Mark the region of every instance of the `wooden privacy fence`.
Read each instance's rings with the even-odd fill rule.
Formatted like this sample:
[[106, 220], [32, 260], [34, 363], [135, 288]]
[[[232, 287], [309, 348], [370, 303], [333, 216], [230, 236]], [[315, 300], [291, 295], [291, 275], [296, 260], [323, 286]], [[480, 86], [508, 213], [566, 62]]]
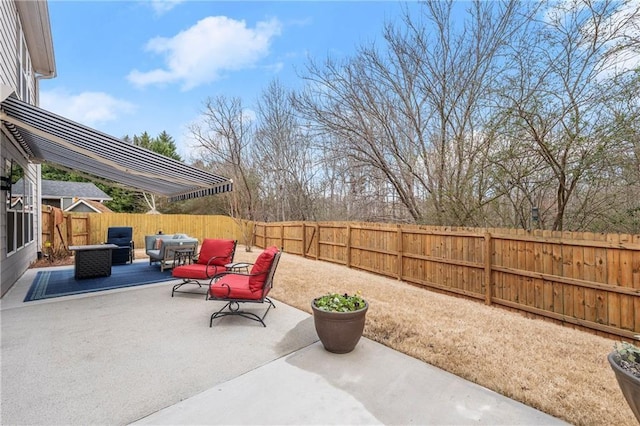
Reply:
[[[129, 226], [133, 228], [133, 236], [136, 249], [144, 249], [145, 245], [144, 239], [145, 235], [152, 235], [160, 231], [166, 234], [183, 233], [196, 238], [201, 242], [205, 238], [221, 238], [236, 239], [242, 245], [241, 234], [242, 226], [246, 226], [227, 216], [215, 215], [163, 215], [112, 213], [63, 213], [58, 209], [48, 209], [43, 206], [42, 223], [42, 240], [44, 245], [48, 242], [56, 250], [73, 245], [98, 244], [105, 242], [108, 228], [118, 226]], [[56, 213], [60, 223], [56, 227]]]
[[43, 205], [41, 227], [42, 242], [43, 246], [42, 251], [48, 254], [51, 251], [58, 252], [67, 248], [71, 245], [81, 245], [90, 244], [89, 239], [89, 219], [86, 214], [84, 215], [65, 213], [60, 209], [45, 205]]
[[255, 244], [260, 247], [276, 245], [290, 253], [347, 266], [394, 278], [430, 289], [484, 301], [488, 304], [504, 307], [608, 336], [619, 336], [629, 339], [640, 333], [640, 235], [606, 234], [498, 229], [428, 227], [424, 226], [333, 222], [285, 222], [281, 223], [256, 223], [255, 228]]

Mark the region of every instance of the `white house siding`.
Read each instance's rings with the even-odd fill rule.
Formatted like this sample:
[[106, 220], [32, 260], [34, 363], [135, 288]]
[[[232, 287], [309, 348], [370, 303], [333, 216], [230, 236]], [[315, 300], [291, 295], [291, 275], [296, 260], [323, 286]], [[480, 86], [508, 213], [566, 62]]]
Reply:
[[0, 57], [0, 83], [15, 89], [17, 86], [17, 34], [18, 22], [16, 6], [14, 0], [0, 1], [0, 51], [2, 54]]
[[[32, 227], [24, 241], [23, 245], [8, 253], [7, 238], [7, 211], [6, 194], [3, 190], [0, 194], [0, 297], [4, 295], [17, 280], [28, 268], [31, 263], [36, 260], [40, 245], [41, 220], [40, 189], [40, 166], [28, 162], [25, 152], [16, 144], [9, 139], [7, 130], [2, 126], [0, 134], [0, 168], [4, 177], [5, 158], [23, 167], [25, 180], [29, 182], [33, 198]], [[18, 50], [23, 38], [15, 0], [1, 0], [0, 5], [0, 83], [16, 91], [18, 86]], [[35, 103], [37, 96], [36, 73], [31, 66], [27, 83], [29, 99], [22, 99], [30, 103]], [[28, 62], [32, 63], [30, 56]], [[29, 16], [22, 19], [30, 19]]]

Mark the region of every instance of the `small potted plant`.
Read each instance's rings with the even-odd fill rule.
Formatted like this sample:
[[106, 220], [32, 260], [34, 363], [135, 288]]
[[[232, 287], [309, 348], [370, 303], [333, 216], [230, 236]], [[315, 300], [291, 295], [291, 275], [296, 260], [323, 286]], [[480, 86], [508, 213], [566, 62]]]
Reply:
[[640, 348], [630, 343], [624, 342], [615, 345], [614, 349], [608, 356], [609, 362], [614, 372], [619, 385], [622, 392], [629, 405], [637, 419], [640, 423]]
[[366, 313], [368, 309], [368, 304], [358, 292], [354, 295], [331, 293], [314, 299], [311, 304], [316, 331], [325, 349], [330, 352], [337, 353], [348, 353], [354, 349], [363, 333]]

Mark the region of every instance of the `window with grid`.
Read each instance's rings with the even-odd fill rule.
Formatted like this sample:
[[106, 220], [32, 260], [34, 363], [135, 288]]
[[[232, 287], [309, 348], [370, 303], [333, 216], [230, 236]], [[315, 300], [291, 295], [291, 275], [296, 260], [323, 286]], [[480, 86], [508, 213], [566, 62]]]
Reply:
[[31, 99], [31, 91], [30, 87], [32, 75], [32, 67], [29, 53], [26, 41], [20, 23], [18, 23], [18, 39], [17, 72], [18, 78], [16, 91], [19, 98], [24, 101], [29, 103], [33, 103], [34, 99]]

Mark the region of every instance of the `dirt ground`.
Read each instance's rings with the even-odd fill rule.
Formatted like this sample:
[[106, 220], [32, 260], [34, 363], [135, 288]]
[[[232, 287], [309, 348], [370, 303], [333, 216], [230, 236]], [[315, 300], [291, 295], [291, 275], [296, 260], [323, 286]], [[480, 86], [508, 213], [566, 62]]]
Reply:
[[[477, 302], [432, 292], [395, 280], [325, 262], [316, 261], [285, 253], [282, 257], [275, 277], [272, 297], [311, 314], [311, 299], [328, 292], [360, 292], [370, 305], [365, 328], [365, 336], [380, 343], [576, 425], [637, 425], [634, 415], [626, 403], [606, 358], [617, 341], [537, 319], [529, 319], [520, 314]], [[262, 250], [255, 248], [250, 252], [239, 246], [235, 261], [253, 261]], [[74, 263], [70, 257], [65, 264]], [[145, 257], [142, 251], [136, 258]]]

